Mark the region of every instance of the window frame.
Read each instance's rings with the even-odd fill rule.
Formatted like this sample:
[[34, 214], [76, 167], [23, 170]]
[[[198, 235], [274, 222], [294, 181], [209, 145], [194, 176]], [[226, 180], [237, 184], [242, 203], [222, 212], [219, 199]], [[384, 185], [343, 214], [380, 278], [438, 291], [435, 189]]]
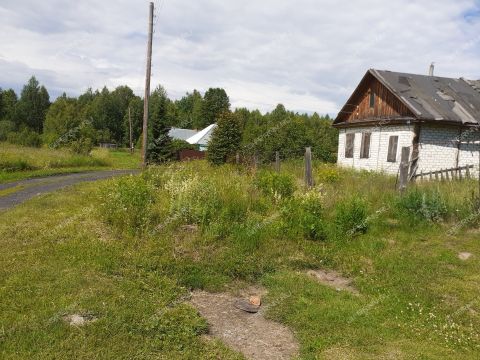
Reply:
[[[372, 133], [370, 132], [362, 132], [361, 145], [360, 154], [360, 158], [362, 159], [366, 159], [370, 158], [370, 153], [371, 137]], [[368, 137], [368, 145], [366, 140]]]
[[[394, 163], [398, 162], [397, 161], [398, 145], [398, 140], [399, 136], [397, 135], [390, 135], [389, 138], [389, 140], [387, 152], [387, 162]], [[393, 153], [393, 146], [395, 146], [395, 150]], [[395, 138], [395, 141], [391, 141], [394, 140]]]
[[344, 154], [345, 158], [354, 158], [354, 147], [356, 134], [354, 133], [346, 133], [345, 146], [345, 150]]
[[369, 96], [369, 107], [370, 109], [374, 109], [375, 107], [375, 94], [373, 90], [371, 88]]

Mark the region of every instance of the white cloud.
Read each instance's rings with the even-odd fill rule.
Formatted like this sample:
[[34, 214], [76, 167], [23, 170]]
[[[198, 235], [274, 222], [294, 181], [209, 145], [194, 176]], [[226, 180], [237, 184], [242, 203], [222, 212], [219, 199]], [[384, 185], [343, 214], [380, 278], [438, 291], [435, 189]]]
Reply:
[[[153, 86], [161, 82], [172, 97], [179, 97], [195, 88], [204, 91], [209, 87], [222, 86], [227, 90], [233, 105], [270, 110], [280, 101], [293, 110], [335, 113], [369, 67], [425, 74], [431, 61], [436, 61], [436, 73], [445, 76], [480, 78], [480, 22], [478, 16], [479, 3], [472, 0], [413, 1], [409, 0], [316, 1], [312, 0], [247, 0], [242, 2], [213, 0], [196, 1], [176, 0], [157, 2], [156, 32], [154, 37]], [[55, 95], [64, 91], [75, 96], [88, 87], [99, 88], [105, 85], [112, 88], [121, 84], [129, 84], [140, 96], [143, 88], [148, 0], [104, 2], [86, 0], [66, 3], [58, 0], [33, 1], [3, 0], [0, 6], [0, 86], [20, 88], [33, 73]]]

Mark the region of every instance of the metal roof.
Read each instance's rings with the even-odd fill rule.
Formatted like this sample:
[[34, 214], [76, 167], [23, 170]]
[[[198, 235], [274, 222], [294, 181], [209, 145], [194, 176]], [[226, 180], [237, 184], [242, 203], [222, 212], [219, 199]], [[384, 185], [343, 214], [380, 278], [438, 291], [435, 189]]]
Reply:
[[211, 124], [188, 139], [186, 141], [190, 143], [191, 144], [208, 145], [211, 135], [214, 129], [217, 125], [215, 124]]
[[184, 140], [185, 141], [194, 135], [198, 133], [198, 131], [196, 130], [178, 128], [172, 127], [169, 131], [169, 136], [174, 139]]
[[462, 124], [480, 124], [480, 80], [471, 80], [412, 74], [372, 69], [368, 71], [382, 83], [400, 99], [415, 115], [418, 119], [439, 122], [452, 122]]

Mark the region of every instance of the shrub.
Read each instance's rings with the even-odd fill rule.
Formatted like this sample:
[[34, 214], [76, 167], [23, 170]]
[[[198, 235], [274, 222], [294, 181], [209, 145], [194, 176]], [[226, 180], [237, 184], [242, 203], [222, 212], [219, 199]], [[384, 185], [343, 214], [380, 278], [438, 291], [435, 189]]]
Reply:
[[169, 193], [171, 198], [170, 213], [172, 217], [188, 224], [199, 224], [204, 225], [210, 222], [218, 210], [220, 202], [217, 190], [213, 183], [210, 179], [200, 179], [196, 175], [183, 178], [176, 176], [172, 176], [169, 181], [165, 184], [165, 188]]
[[146, 230], [152, 219], [152, 206], [154, 202], [153, 192], [150, 186], [140, 177], [129, 176], [109, 181], [104, 187], [102, 191], [102, 199], [101, 212], [104, 219], [119, 230], [132, 234], [139, 234]]
[[3, 120], [1, 121], [0, 122], [0, 141], [4, 141], [7, 140], [8, 134], [12, 132], [13, 132], [15, 127], [13, 121]]
[[404, 195], [399, 197], [396, 204], [401, 213], [411, 217], [415, 220], [419, 219], [434, 222], [442, 221], [448, 213], [448, 209], [445, 201], [442, 195], [438, 190], [421, 190], [416, 188], [409, 191]]
[[317, 176], [319, 183], [332, 183], [336, 182], [340, 180], [340, 173], [338, 169], [337, 168], [329, 167], [323, 167], [317, 170]]
[[325, 240], [327, 236], [325, 223], [323, 217], [322, 196], [318, 189], [313, 189], [299, 196], [293, 198], [285, 202], [281, 209], [281, 215], [283, 222], [283, 230], [288, 233], [293, 231], [311, 240]]
[[7, 141], [13, 144], [24, 146], [35, 147], [40, 147], [42, 143], [40, 135], [34, 131], [27, 128], [25, 128], [19, 132], [10, 132], [7, 136]]
[[351, 236], [360, 233], [364, 233], [368, 230], [367, 213], [367, 204], [363, 199], [357, 196], [355, 196], [340, 203], [336, 207], [335, 218], [335, 222], [337, 229], [347, 236]]
[[262, 191], [265, 195], [270, 196], [277, 200], [284, 198], [288, 198], [292, 196], [295, 190], [295, 186], [294, 179], [292, 176], [269, 171], [260, 171], [257, 175], [255, 182], [257, 187]]
[[74, 153], [82, 155], [89, 155], [91, 151], [93, 148], [93, 142], [91, 138], [87, 138], [83, 137], [78, 139], [71, 142], [70, 144], [70, 148]]

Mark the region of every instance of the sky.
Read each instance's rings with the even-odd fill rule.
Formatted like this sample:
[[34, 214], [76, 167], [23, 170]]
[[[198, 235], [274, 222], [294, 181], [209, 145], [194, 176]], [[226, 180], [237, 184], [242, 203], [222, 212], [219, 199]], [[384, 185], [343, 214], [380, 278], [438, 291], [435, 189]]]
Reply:
[[[435, 75], [480, 79], [480, 0], [356, 0], [242, 0], [156, 0], [155, 7], [152, 70], [152, 88], [162, 83], [171, 98], [179, 99], [187, 92], [197, 89], [203, 92], [210, 87], [224, 87], [233, 106], [270, 111], [279, 103], [294, 111], [335, 115], [369, 68], [427, 74], [430, 63], [435, 61]], [[142, 95], [145, 75], [148, 4], [146, 0], [81, 0], [71, 1], [49, 0], [0, 0], [0, 88], [13, 88], [18, 92], [32, 75], [48, 88], [52, 99], [64, 92], [76, 97], [90, 87], [96, 89], [106, 85], [110, 90], [120, 85], [129, 85], [137, 95]]]

